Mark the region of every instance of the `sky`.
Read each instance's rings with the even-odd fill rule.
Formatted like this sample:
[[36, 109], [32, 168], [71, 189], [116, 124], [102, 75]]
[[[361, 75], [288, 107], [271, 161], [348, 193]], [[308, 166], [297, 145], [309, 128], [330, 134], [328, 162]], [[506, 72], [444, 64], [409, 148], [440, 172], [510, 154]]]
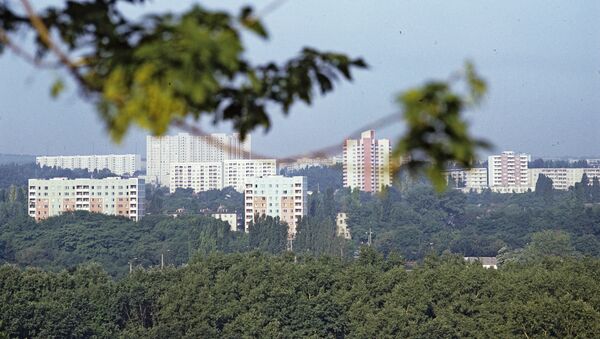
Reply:
[[[260, 129], [252, 134], [253, 150], [258, 153], [281, 157], [305, 152], [342, 141], [350, 133], [376, 119], [396, 111], [395, 95], [432, 79], [444, 79], [463, 66], [465, 60], [471, 60], [488, 83], [489, 92], [482, 106], [467, 113], [472, 133], [491, 142], [495, 151], [512, 150], [542, 156], [600, 157], [600, 2], [596, 0], [564, 1], [541, 0], [512, 1], [335, 0], [287, 0], [263, 18], [271, 38], [266, 42], [250, 36], [245, 38], [249, 58], [257, 63], [269, 60], [282, 61], [294, 56], [305, 46], [340, 52], [365, 59], [371, 69], [357, 71], [353, 83], [339, 83], [334, 92], [316, 100], [312, 106], [297, 104], [285, 118], [279, 111], [272, 111], [272, 129], [266, 134]], [[0, 55], [0, 153], [33, 154], [37, 155], [127, 153], [145, 154], [145, 132], [134, 128], [120, 146], [112, 143], [92, 104], [80, 96], [72, 84], [57, 100], [49, 96], [51, 83], [63, 73], [35, 68], [8, 52]], [[146, 5], [123, 8], [132, 17], [153, 12], [186, 10], [192, 2], [155, 0]], [[376, 130], [376, 136], [395, 139], [404, 131], [402, 123], [398, 123]], [[237, 11], [242, 4], [251, 4], [259, 11], [271, 1], [227, 1], [226, 9]], [[226, 124], [213, 127], [207, 119], [198, 123], [209, 131], [229, 132], [231, 128]], [[208, 8], [223, 8], [223, 1], [201, 1]], [[43, 2], [34, 1], [39, 9]]]

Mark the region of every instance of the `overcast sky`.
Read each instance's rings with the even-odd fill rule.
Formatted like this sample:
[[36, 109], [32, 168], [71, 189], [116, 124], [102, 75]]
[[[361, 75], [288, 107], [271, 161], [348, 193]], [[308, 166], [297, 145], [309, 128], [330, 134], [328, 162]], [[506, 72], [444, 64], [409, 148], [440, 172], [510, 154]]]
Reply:
[[[271, 34], [270, 40], [265, 42], [252, 38], [247, 39], [249, 57], [258, 62], [272, 59], [283, 60], [294, 55], [304, 46], [344, 52], [352, 56], [362, 56], [371, 66], [370, 70], [358, 72], [354, 82], [341, 84], [332, 94], [318, 100], [311, 106], [295, 105], [289, 117], [273, 111], [273, 127], [267, 135], [260, 131], [253, 134], [253, 149], [258, 152], [280, 156], [294, 154], [341, 141], [348, 134], [370, 121], [395, 111], [394, 96], [401, 91], [433, 78], [443, 79], [462, 66], [466, 59], [472, 60], [489, 84], [489, 94], [482, 108], [468, 114], [475, 135], [489, 139], [498, 150], [510, 149], [542, 156], [600, 156], [600, 1], [471, 1], [444, 1], [288, 0], [264, 19]], [[39, 154], [145, 153], [145, 132], [133, 130], [121, 146], [111, 143], [92, 105], [83, 101], [72, 88], [55, 101], [49, 97], [49, 86], [58, 75], [52, 71], [34, 69], [8, 52], [0, 56], [0, 153]], [[137, 10], [126, 9], [133, 16], [146, 11], [181, 10], [187, 8], [188, 1], [155, 1]], [[402, 124], [376, 131], [378, 136], [393, 138], [402, 133]], [[237, 9], [246, 2], [228, 1], [229, 9]], [[202, 1], [210, 7], [219, 6], [220, 1]], [[252, 4], [259, 9], [269, 2], [259, 1]], [[217, 130], [229, 131], [225, 124]]]

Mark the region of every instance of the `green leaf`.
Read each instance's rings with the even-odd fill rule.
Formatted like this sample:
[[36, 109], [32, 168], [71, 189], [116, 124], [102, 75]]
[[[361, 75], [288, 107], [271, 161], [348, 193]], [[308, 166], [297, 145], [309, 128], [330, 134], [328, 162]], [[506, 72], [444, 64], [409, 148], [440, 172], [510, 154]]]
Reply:
[[58, 78], [60, 79], [56, 79], [51, 86], [50, 93], [50, 94], [52, 98], [56, 98], [64, 91], [65, 87], [65, 85], [62, 79]]
[[[400, 159], [410, 159], [406, 165], [411, 171], [418, 171], [423, 170], [438, 191], [443, 190], [446, 186], [445, 178], [443, 172], [450, 161], [467, 168], [473, 164], [478, 149], [484, 149], [490, 147], [488, 142], [476, 139], [468, 134], [468, 124], [462, 115], [464, 110], [471, 107], [480, 102], [486, 90], [485, 83], [477, 74], [473, 65], [466, 63], [464, 81], [467, 85], [467, 93], [455, 91], [448, 82], [436, 81], [431, 81], [420, 87], [408, 90], [398, 95], [397, 100], [403, 111], [403, 116], [408, 132], [398, 141], [393, 154], [396, 163], [400, 163]], [[394, 166], [395, 171], [399, 171], [399, 166]]]
[[247, 29], [263, 38], [268, 38], [268, 33], [263, 25], [260, 21], [254, 14], [252, 7], [247, 6], [242, 9], [239, 18], [239, 22]]

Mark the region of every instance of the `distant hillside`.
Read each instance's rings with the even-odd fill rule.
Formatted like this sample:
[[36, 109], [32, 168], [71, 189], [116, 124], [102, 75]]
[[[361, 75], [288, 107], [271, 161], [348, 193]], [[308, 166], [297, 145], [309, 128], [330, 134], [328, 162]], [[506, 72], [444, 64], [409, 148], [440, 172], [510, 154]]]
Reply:
[[12, 154], [4, 154], [0, 153], [0, 165], [3, 164], [8, 164], [12, 163], [19, 164], [31, 163], [35, 163], [35, 159], [36, 160], [34, 155]]

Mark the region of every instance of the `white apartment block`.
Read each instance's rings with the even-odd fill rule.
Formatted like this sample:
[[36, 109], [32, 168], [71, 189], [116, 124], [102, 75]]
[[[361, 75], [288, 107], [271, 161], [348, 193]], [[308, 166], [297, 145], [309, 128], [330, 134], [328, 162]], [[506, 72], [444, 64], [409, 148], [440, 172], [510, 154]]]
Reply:
[[389, 139], [375, 139], [373, 130], [362, 132], [360, 139], [349, 139], [345, 140], [343, 150], [343, 183], [344, 187], [358, 188], [363, 191], [370, 192], [380, 192], [383, 186], [390, 186], [392, 181], [391, 169], [390, 165], [391, 149]]
[[445, 171], [445, 175], [447, 179], [452, 178], [457, 184], [462, 182], [462, 186], [457, 188], [466, 193], [471, 192], [479, 193], [488, 187], [488, 168], [472, 168], [470, 169], [457, 169]]
[[65, 212], [80, 211], [78, 210], [121, 216], [137, 221], [144, 216], [145, 183], [143, 179], [135, 178], [126, 179], [118, 177], [111, 177], [102, 179], [90, 179], [86, 178], [76, 179], [59, 178], [47, 179], [29, 179], [28, 186], [28, 215], [39, 221], [50, 217], [59, 215]]
[[586, 174], [591, 184], [595, 177], [600, 179], [600, 168], [530, 168], [529, 173], [530, 181], [534, 189], [540, 174], [542, 174], [549, 178], [553, 181], [553, 188], [557, 190], [567, 190], [572, 187], [577, 183], [581, 182], [584, 173]]
[[230, 231], [237, 231], [237, 214], [235, 213], [214, 213], [210, 215], [216, 219], [220, 220], [225, 221], [230, 225]]
[[258, 217], [265, 216], [277, 217], [283, 222], [288, 223], [288, 237], [291, 238], [295, 237], [297, 224], [299, 219], [307, 214], [307, 179], [303, 176], [286, 177], [282, 176], [270, 176], [268, 177], [254, 177], [248, 178], [244, 192], [245, 216], [244, 223], [246, 232], [248, 232], [250, 224], [254, 222]]
[[239, 159], [237, 160], [225, 160], [223, 163], [223, 187], [231, 187], [240, 192], [244, 191], [247, 178], [254, 177], [264, 177], [277, 175], [277, 165], [275, 159]]
[[178, 189], [193, 189], [194, 192], [201, 192], [211, 190], [223, 189], [223, 162], [183, 162], [181, 163], [171, 163], [169, 173], [170, 173], [169, 180], [170, 182], [169, 189], [172, 194]]
[[493, 155], [488, 157], [488, 186], [493, 192], [504, 193], [523, 193], [533, 189], [535, 185], [531, 185], [529, 178], [528, 163], [531, 159], [530, 154], [517, 153], [510, 151], [506, 151], [498, 155]]
[[237, 133], [229, 134], [212, 134], [208, 136], [197, 136], [184, 133], [179, 134], [159, 137], [151, 136], [147, 136], [146, 143], [146, 161], [147, 171], [146, 176], [149, 182], [158, 185], [169, 186], [169, 175], [172, 163], [207, 162], [219, 162], [232, 159], [246, 159], [250, 157], [251, 147], [251, 138], [249, 134], [245, 141], [241, 142]]
[[193, 189], [195, 193], [216, 189], [222, 189], [226, 187], [231, 187], [240, 192], [244, 191], [247, 178], [272, 176], [276, 175], [276, 159], [243, 159], [241, 160], [227, 160], [220, 162], [200, 162], [172, 163], [171, 165], [169, 178], [170, 184], [169, 188], [171, 193], [175, 192], [177, 188], [189, 188]]
[[113, 173], [120, 176], [125, 175], [132, 175], [137, 171], [141, 170], [141, 159], [139, 155], [133, 154], [111, 154], [107, 155], [85, 155], [63, 156], [40, 156], [36, 157], [36, 163], [40, 166], [54, 167], [68, 169], [86, 169], [90, 172], [96, 170], [108, 169]]

